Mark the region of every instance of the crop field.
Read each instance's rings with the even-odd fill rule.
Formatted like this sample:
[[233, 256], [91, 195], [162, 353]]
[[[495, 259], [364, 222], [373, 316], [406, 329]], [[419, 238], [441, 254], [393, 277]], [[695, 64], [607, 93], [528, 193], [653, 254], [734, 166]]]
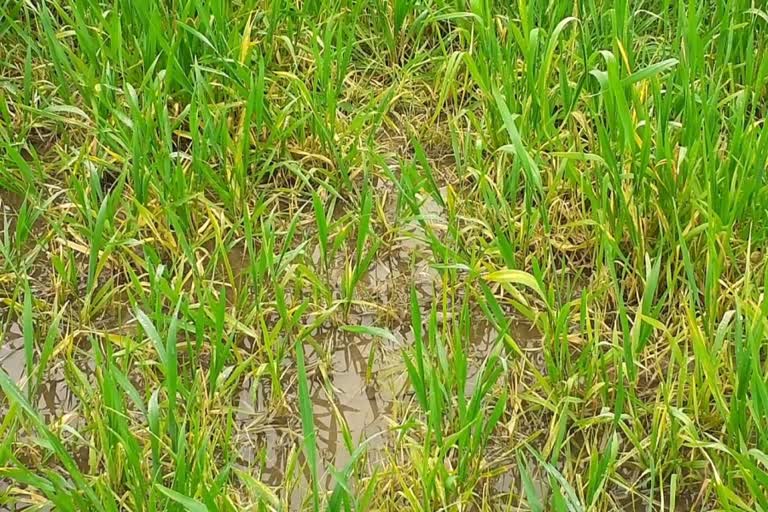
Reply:
[[0, 0], [0, 511], [212, 512], [263, 511], [768, 512], [768, 7], [758, 0]]

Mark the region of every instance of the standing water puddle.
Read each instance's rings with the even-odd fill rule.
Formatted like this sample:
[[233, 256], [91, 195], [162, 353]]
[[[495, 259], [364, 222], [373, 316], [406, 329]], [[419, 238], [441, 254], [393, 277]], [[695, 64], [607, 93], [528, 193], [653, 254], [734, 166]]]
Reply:
[[23, 341], [23, 336], [18, 324], [14, 323], [11, 326], [0, 347], [0, 366], [17, 385], [23, 379], [25, 368], [25, 361]]
[[[331, 470], [342, 471], [360, 445], [366, 443], [366, 448], [355, 461], [356, 471], [370, 475], [370, 467], [382, 458], [382, 451], [388, 439], [386, 433], [394, 400], [405, 383], [399, 355], [392, 342], [344, 331], [334, 327], [323, 327], [314, 334], [314, 346], [330, 351], [329, 356], [321, 357], [310, 344], [304, 345], [310, 382], [310, 396], [316, 433], [318, 460], [317, 468], [322, 488], [330, 491], [336, 483]], [[311, 495], [310, 475], [303, 452], [302, 432], [297, 395], [287, 398], [293, 414], [280, 417], [270, 415], [268, 380], [262, 379], [256, 383], [248, 380], [240, 392], [237, 419], [240, 426], [239, 435], [241, 460], [251, 468], [260, 467], [258, 478], [289, 500], [291, 510], [298, 510], [302, 502]]]
[[[48, 424], [75, 410], [79, 402], [67, 384], [60, 364], [46, 373], [37, 390], [37, 410]], [[26, 394], [26, 365], [22, 330], [17, 323], [12, 323], [4, 336], [0, 336], [0, 367], [23, 393]], [[4, 478], [0, 478], [0, 511], [28, 510], [28, 503], [35, 501], [24, 488]], [[42, 463], [37, 449], [30, 446], [16, 451], [16, 455], [26, 465], [32, 466]], [[88, 451], [85, 446], [69, 451], [82, 471], [87, 471], [88, 461]], [[0, 394], [0, 418], [7, 412], [9, 404], [4, 394]], [[30, 442], [24, 434], [16, 439], [21, 442]], [[6, 508], [1, 504], [5, 501], [12, 508]], [[73, 419], [64, 420], [71, 424]], [[39, 510], [50, 510], [50, 508], [42, 508]]]
[[[310, 395], [317, 437], [318, 471], [325, 489], [331, 489], [335, 483], [329, 469], [341, 470], [351, 460], [351, 452], [367, 440], [367, 450], [356, 466], [364, 474], [371, 474], [365, 469], [382, 462], [384, 449], [394, 439], [387, 432], [390, 425], [397, 423], [398, 400], [403, 399], [410, 392], [400, 350], [411, 345], [413, 338], [409, 325], [393, 332], [397, 343], [370, 336], [350, 333], [334, 327], [320, 329], [314, 336], [314, 342], [333, 352], [327, 361], [318, 357], [311, 345], [305, 345], [311, 383]], [[299, 452], [299, 464], [305, 465], [297, 397], [290, 398], [295, 415], [288, 417], [270, 417], [268, 402], [269, 395], [263, 379], [258, 383], [246, 382], [240, 394], [238, 408], [238, 422], [241, 426], [241, 458], [252, 466], [262, 456], [260, 477], [263, 482], [277, 488], [284, 484], [289, 476], [285, 472], [292, 452]], [[498, 334], [484, 317], [479, 314], [474, 316], [467, 345], [470, 366], [466, 392], [471, 394], [483, 363], [498, 340]], [[510, 324], [509, 333], [524, 351], [540, 349], [541, 334], [528, 322], [518, 319]], [[292, 490], [291, 503], [296, 505], [311, 492], [308, 471], [304, 467]], [[351, 441], [351, 450], [347, 447], [346, 431]], [[357, 318], [360, 323], [368, 324], [367, 319]]]
[[319, 445], [326, 463], [342, 468], [350, 459], [351, 454], [346, 445], [344, 437], [345, 431], [344, 422], [352, 443], [353, 450], [363, 442], [369, 440], [367, 453], [371, 456], [384, 441], [383, 436], [376, 436], [386, 428], [385, 418], [389, 415], [392, 403], [396, 394], [395, 389], [396, 383], [392, 382], [381, 360], [382, 353], [377, 350], [374, 354], [369, 378], [367, 379], [369, 359], [377, 341], [343, 333], [338, 333], [342, 341], [333, 355], [328, 386], [318, 385], [313, 393], [313, 409], [316, 426], [319, 432]]
[[[58, 366], [52, 370], [47, 372], [37, 391], [38, 398], [37, 409], [42, 415], [46, 422], [73, 411], [78, 406], [78, 401], [67, 385], [61, 366]], [[17, 323], [13, 323], [0, 344], [0, 367], [21, 390], [26, 386], [26, 366], [23, 336], [21, 329]], [[0, 411], [9, 405], [5, 403], [0, 405]]]

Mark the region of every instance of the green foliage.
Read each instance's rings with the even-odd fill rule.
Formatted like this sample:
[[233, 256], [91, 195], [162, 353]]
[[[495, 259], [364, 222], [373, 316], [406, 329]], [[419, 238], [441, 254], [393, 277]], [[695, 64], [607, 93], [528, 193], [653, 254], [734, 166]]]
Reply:
[[115, 511], [358, 510], [768, 510], [768, 390], [765, 355], [768, 338], [768, 130], [764, 130], [768, 90], [768, 12], [752, 0], [627, 1], [360, 0], [252, 1], [48, 0], [43, 2], [0, 1], [0, 368], [0, 508]]

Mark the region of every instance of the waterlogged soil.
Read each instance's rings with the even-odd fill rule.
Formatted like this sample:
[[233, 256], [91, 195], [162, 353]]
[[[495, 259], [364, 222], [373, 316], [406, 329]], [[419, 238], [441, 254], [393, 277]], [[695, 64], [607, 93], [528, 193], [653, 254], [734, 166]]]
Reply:
[[[314, 421], [317, 433], [318, 469], [326, 488], [330, 490], [335, 483], [328, 468], [340, 470], [351, 460], [352, 454], [344, 438], [347, 434], [353, 450], [365, 442], [366, 448], [357, 463], [366, 465], [370, 471], [381, 461], [394, 441], [394, 430], [399, 424], [399, 417], [412, 399], [401, 351], [413, 344], [413, 335], [410, 325], [402, 325], [392, 331], [394, 340], [350, 333], [336, 327], [320, 328], [312, 337], [319, 346], [333, 347], [329, 361], [318, 358], [312, 345], [305, 345], [312, 384], [310, 391]], [[245, 382], [237, 399], [238, 442], [243, 466], [251, 468], [260, 467], [260, 478], [268, 485], [279, 487], [289, 480], [286, 469], [293, 454], [302, 465], [307, 463], [302, 454], [301, 426], [298, 415], [298, 397], [292, 396], [292, 414], [284, 417], [271, 417], [268, 409], [269, 387], [263, 379], [255, 383], [249, 379]], [[471, 395], [483, 363], [499, 341], [499, 335], [479, 310], [472, 318], [469, 343], [469, 371], [466, 394]], [[518, 318], [510, 324], [508, 333], [522, 347], [530, 351], [541, 347], [541, 335], [530, 322]], [[296, 508], [309, 493], [309, 475], [305, 467], [291, 493], [291, 502]], [[511, 492], [512, 483], [518, 480], [509, 471], [497, 471], [493, 481], [496, 492]], [[363, 315], [355, 318], [359, 324], [371, 324], [374, 315]]]
[[[407, 380], [401, 352], [413, 345], [413, 331], [405, 316], [392, 321], [390, 327], [394, 340], [347, 332], [338, 326], [322, 326], [313, 333], [313, 344], [305, 344], [311, 383], [310, 395], [317, 437], [318, 469], [327, 490], [335, 484], [330, 468], [342, 469], [349, 462], [356, 447], [364, 443], [367, 447], [356, 463], [359, 470], [364, 464], [370, 471], [385, 456], [394, 439], [394, 431], [413, 398]], [[309, 475], [302, 449], [302, 441], [295, 385], [289, 393], [290, 411], [276, 415], [271, 409], [269, 379], [246, 379], [233, 403], [238, 428], [236, 438], [243, 468], [258, 469], [258, 477], [268, 485], [279, 488], [289, 480], [286, 471], [293, 458], [295, 487], [289, 491], [292, 508], [297, 508], [309, 492]], [[397, 309], [407, 309], [407, 291], [410, 284], [415, 284], [421, 304], [425, 331], [431, 305], [440, 286], [440, 274], [425, 262], [415, 263], [407, 260], [415, 247], [410, 250], [390, 253], [388, 258], [375, 262], [366, 278], [365, 291], [385, 304], [389, 301], [400, 304]], [[60, 366], [54, 365], [42, 381], [38, 391], [37, 406], [45, 421], [49, 423], [77, 410], [78, 400], [70, 391]], [[466, 393], [471, 394], [483, 363], [500, 340], [497, 332], [480, 311], [475, 311], [471, 317], [468, 343], [469, 369]], [[20, 325], [12, 323], [0, 344], [0, 366], [22, 390], [26, 384], [24, 345]], [[517, 319], [510, 323], [508, 333], [531, 359], [541, 349], [541, 335], [529, 321]], [[347, 321], [351, 325], [379, 326], [382, 319], [377, 313], [353, 313]], [[495, 492], [514, 492], [517, 478], [508, 471], [494, 479]], [[241, 255], [237, 255], [229, 261], [234, 275], [242, 274]], [[72, 453], [87, 472], [88, 453]]]
[[22, 332], [18, 324], [14, 323], [10, 327], [3, 339], [2, 344], [0, 344], [0, 366], [9, 376], [17, 384], [21, 382], [24, 375], [25, 365], [24, 345]]
[[[79, 426], [76, 418], [69, 416], [76, 411], [79, 404], [77, 397], [72, 393], [66, 381], [63, 371], [59, 366], [49, 370], [41, 380], [36, 392], [36, 408], [45, 423], [49, 425], [61, 419], [76, 430]], [[23, 393], [28, 385], [23, 333], [18, 323], [12, 323], [5, 334], [0, 337], [0, 367]], [[36, 499], [31, 493], [28, 499], [18, 499], [25, 495], [26, 491], [0, 477], [0, 512], [12, 512], [30, 509], [25, 503], [34, 503]], [[36, 444], [32, 443], [16, 455], [23, 464], [33, 467], [45, 462], [45, 450]], [[79, 445], [70, 449], [70, 454], [81, 470], [87, 473], [89, 454], [87, 446]], [[0, 418], [4, 417], [8, 410], [9, 405], [4, 395], [0, 393]], [[34, 510], [53, 510], [49, 505]], [[21, 434], [17, 440], [24, 443], [25, 434]], [[48, 459], [44, 464], [50, 464], [52, 460]]]
[[[403, 350], [411, 348], [414, 340], [410, 322], [409, 289], [415, 288], [426, 326], [433, 303], [439, 299], [443, 284], [440, 272], [430, 264], [430, 250], [425, 225], [439, 238], [445, 234], [447, 223], [440, 205], [429, 195], [422, 198], [421, 216], [409, 218], [363, 276], [355, 292], [356, 297], [380, 308], [356, 310], [344, 321], [350, 325], [385, 327], [392, 333], [393, 339], [348, 332], [336, 324], [319, 327], [305, 347], [311, 384], [310, 395], [317, 438], [318, 469], [327, 490], [335, 484], [330, 469], [340, 470], [349, 463], [358, 446], [366, 445], [355, 466], [371, 469], [383, 460], [394, 441], [394, 431], [407, 414], [406, 408], [415, 406], [402, 356]], [[269, 378], [246, 378], [232, 402], [237, 426], [235, 438], [242, 468], [252, 471], [265, 483], [289, 495], [292, 509], [297, 509], [309, 492], [309, 473], [303, 452], [294, 367], [288, 371], [287, 407], [280, 411], [273, 410]], [[212, 251], [216, 244], [210, 242], [200, 247], [200, 272], [215, 258], [219, 285], [225, 287], [229, 305], [235, 307], [236, 291], [245, 285], [249, 260], [241, 244], [233, 244], [228, 254]], [[61, 368], [53, 363], [37, 390], [37, 406], [47, 424], [77, 410], [78, 401], [68, 387]], [[502, 342], [498, 333], [480, 310], [471, 313], [467, 353], [470, 359], [466, 395], [473, 393], [480, 370], [491, 352]], [[0, 366], [22, 390], [26, 385], [24, 345], [20, 326], [14, 322], [0, 342]], [[541, 334], [529, 321], [515, 318], [510, 324], [507, 332], [539, 370], [543, 366]], [[516, 492], [519, 480], [515, 472], [505, 467], [490, 471], [494, 476], [488, 482], [494, 493], [503, 496]], [[334, 300], [340, 298], [345, 255], [337, 255], [323, 279], [333, 287]], [[87, 448], [72, 454], [84, 470], [88, 471], [88, 452]], [[393, 223], [397, 224], [393, 193], [385, 208]], [[289, 481], [297, 482], [291, 490], [283, 487]], [[319, 252], [310, 257], [319, 266]], [[440, 324], [452, 319], [439, 316]], [[6, 411], [7, 404], [2, 401], [0, 407]], [[440, 193], [445, 198], [447, 191], [441, 188]]]
[[367, 444], [369, 454], [381, 445], [382, 436], [374, 437], [386, 428], [385, 417], [391, 414], [392, 403], [400, 388], [393, 376], [384, 375], [384, 368], [373, 368], [370, 373], [366, 367], [375, 342], [352, 336], [343, 336], [345, 342], [334, 352], [328, 374], [328, 379], [321, 385], [316, 386], [311, 396], [316, 427], [319, 432], [319, 445], [324, 461], [337, 467], [343, 467], [349, 460], [351, 455], [346, 446], [344, 435], [347, 429], [354, 448], [365, 440], [372, 440]]
[[[367, 448], [365, 455], [369, 462], [374, 461], [379, 450], [385, 445], [388, 419], [392, 417], [394, 400], [402, 394], [406, 384], [399, 356], [402, 340], [397, 343], [350, 333], [337, 328], [321, 328], [312, 336], [316, 346], [332, 346], [331, 356], [326, 359], [318, 356], [312, 345], [305, 345], [308, 367], [312, 367], [310, 396], [317, 436], [317, 446], [320, 458], [320, 472], [329, 467], [342, 468], [348, 463], [355, 449], [365, 441]], [[257, 419], [268, 417], [267, 406], [269, 391], [263, 380], [255, 384], [247, 379], [238, 397], [237, 418], [241, 428], [240, 435], [244, 441], [240, 455], [245, 463], [252, 465], [260, 454], [264, 455], [262, 474], [264, 482], [276, 486], [285, 481], [285, 466], [291, 451], [299, 448], [298, 396], [291, 396], [291, 416], [272, 418], [268, 427]], [[333, 484], [329, 473], [326, 484]], [[352, 451], [348, 448], [347, 439], [351, 441]]]
[[[37, 410], [47, 423], [74, 411], [78, 404], [78, 399], [69, 388], [62, 369], [57, 366], [46, 373], [37, 389]], [[23, 336], [21, 328], [17, 323], [12, 323], [0, 344], [0, 367], [11, 379], [19, 389], [25, 389], [28, 383], [26, 376], [26, 361]], [[0, 408], [0, 412], [5, 412], [7, 404], [3, 402]]]

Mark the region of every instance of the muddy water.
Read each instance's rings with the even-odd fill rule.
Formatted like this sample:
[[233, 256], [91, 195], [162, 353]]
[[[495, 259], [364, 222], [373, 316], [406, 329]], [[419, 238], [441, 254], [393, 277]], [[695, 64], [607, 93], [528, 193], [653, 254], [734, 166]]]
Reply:
[[[386, 439], [383, 434], [387, 427], [393, 401], [405, 384], [399, 362], [394, 358], [400, 356], [390, 340], [385, 343], [378, 339], [349, 333], [336, 328], [326, 328], [315, 334], [317, 344], [333, 347], [329, 362], [318, 358], [311, 346], [306, 346], [307, 358], [316, 369], [310, 392], [317, 438], [320, 474], [326, 473], [325, 485], [331, 486], [333, 482], [327, 469], [332, 468], [342, 469], [350, 460], [351, 454], [360, 444], [367, 442], [366, 459], [375, 460], [376, 452], [384, 446]], [[238, 422], [242, 425], [241, 434], [246, 442], [241, 452], [242, 459], [252, 465], [260, 454], [264, 456], [262, 477], [266, 483], [277, 486], [283, 483], [285, 466], [290, 451], [300, 445], [300, 424], [298, 416], [297, 397], [291, 398], [297, 415], [290, 417], [268, 417], [268, 392], [263, 383], [255, 385], [249, 381], [244, 384], [238, 399]], [[349, 435], [352, 450], [348, 449], [345, 432]]]
[[[315, 356], [314, 364], [323, 366], [324, 372], [316, 372], [311, 391], [315, 426], [318, 432], [318, 447], [321, 458], [319, 471], [326, 474], [325, 485], [333, 484], [326, 468], [342, 468], [350, 459], [350, 451], [369, 439], [367, 458], [363, 463], [376, 464], [377, 456], [392, 440], [388, 433], [389, 426], [397, 421], [395, 408], [398, 401], [408, 391], [400, 351], [413, 343], [409, 324], [408, 291], [413, 284], [426, 313], [442, 286], [440, 273], [430, 265], [430, 252], [421, 220], [439, 237], [444, 233], [447, 222], [442, 208], [429, 196], [423, 202], [419, 219], [409, 219], [393, 244], [372, 267], [359, 286], [372, 302], [390, 307], [401, 316], [392, 329], [397, 342], [351, 334], [334, 327], [318, 333], [315, 341], [321, 346], [330, 347], [328, 361]], [[242, 458], [250, 464], [260, 458], [263, 469], [260, 476], [265, 483], [277, 487], [284, 485], [286, 467], [292, 452], [300, 449], [300, 424], [297, 417], [274, 417], [269, 410], [269, 391], [260, 382], [246, 381], [237, 399], [237, 422], [241, 425], [237, 441], [241, 447]], [[77, 408], [77, 401], [68, 388], [61, 370], [57, 370], [41, 384], [38, 408], [48, 418], [56, 418]], [[216, 260], [216, 274], [226, 285], [230, 303], [234, 297], [231, 292], [243, 286], [248, 260], [244, 251], [236, 246], [224, 257], [212, 253], [213, 244], [203, 246], [209, 257]], [[498, 340], [498, 334], [487, 320], [478, 314], [473, 320], [468, 344], [471, 356], [470, 379], [472, 383], [486, 357]], [[23, 342], [19, 327], [14, 324], [0, 344], [0, 365], [20, 387], [25, 377]], [[530, 324], [518, 321], [510, 326], [510, 333], [521, 346], [535, 350], [540, 336]], [[348, 323], [381, 324], [370, 318], [351, 318]], [[296, 491], [303, 496], [308, 487], [300, 482]], [[330, 274], [330, 283], [341, 283], [340, 275]], [[351, 440], [351, 450], [345, 439], [345, 431]]]
[[[68, 387], [62, 368], [58, 367], [48, 371], [37, 391], [38, 398], [37, 409], [42, 415], [46, 422], [60, 417], [75, 410], [78, 404], [77, 399]], [[0, 343], [0, 368], [5, 371], [18, 387], [22, 390], [26, 385], [26, 364], [25, 360], [23, 336], [20, 326], [13, 322]], [[0, 403], [0, 412], [3, 407], [7, 407], [7, 403]]]
[[[60, 368], [55, 368], [46, 375], [37, 391], [37, 409], [47, 424], [75, 410], [78, 405], [78, 400], [70, 390]], [[21, 390], [26, 387], [26, 368], [22, 330], [17, 323], [12, 323], [5, 334], [0, 337], [0, 367]], [[0, 477], [0, 512], [26, 510], [30, 509], [25, 503], [25, 490], [7, 480]], [[86, 447], [81, 446], [70, 452], [81, 470], [88, 471], [88, 451]], [[26, 464], [32, 466], [42, 463], [36, 449], [25, 449], [15, 454]], [[3, 394], [0, 394], [0, 418], [6, 413], [8, 404]], [[34, 510], [52, 510], [48, 505]], [[17, 439], [22, 442], [23, 435]]]
[[260, 477], [263, 482], [274, 487], [280, 486], [284, 479], [284, 472], [290, 452], [297, 439], [292, 426], [287, 423], [285, 419], [268, 417], [267, 412], [267, 404], [268, 398], [265, 387], [248, 379], [244, 384], [237, 399], [237, 406], [236, 421], [239, 428], [234, 442], [238, 445], [241, 461], [247, 466], [257, 466], [261, 468]]
[[[471, 323], [470, 339], [471, 346], [476, 356], [486, 354], [493, 348], [494, 343], [498, 340], [499, 334], [488, 320], [481, 316], [476, 316]], [[530, 321], [519, 318], [515, 318], [510, 321], [507, 334], [512, 337], [522, 350], [535, 350], [540, 346], [541, 334], [535, 326]]]
[[25, 369], [25, 360], [22, 331], [17, 323], [12, 323], [0, 346], [0, 366], [17, 385], [22, 381]]
[[[475, 316], [470, 327], [469, 352], [469, 369], [466, 393], [470, 394], [474, 392], [480, 372], [487, 357], [500, 341], [500, 335], [491, 322], [481, 316]], [[534, 325], [525, 319], [516, 318], [509, 323], [507, 333], [521, 349], [527, 358], [537, 361], [540, 353], [543, 349], [541, 343], [541, 335]]]
[[[344, 442], [344, 423], [351, 438], [353, 449], [363, 442], [369, 439], [368, 450], [369, 455], [382, 445], [384, 437], [376, 435], [386, 429], [386, 418], [390, 413], [392, 403], [397, 393], [397, 384], [382, 363], [379, 339], [373, 340], [338, 332], [337, 348], [333, 354], [327, 385], [317, 387], [313, 395], [313, 409], [316, 425], [320, 433], [319, 440], [325, 462], [342, 468], [348, 461], [351, 455]], [[373, 350], [372, 366], [369, 373], [368, 365]]]
[[[366, 473], [383, 460], [387, 446], [395, 441], [389, 429], [397, 425], [399, 404], [407, 400], [409, 389], [400, 351], [413, 343], [409, 325], [392, 330], [396, 342], [346, 332], [336, 327], [328, 327], [318, 330], [314, 336], [316, 343], [329, 349], [328, 361], [318, 356], [310, 345], [306, 345], [308, 363], [314, 370], [310, 392], [313, 409], [319, 456], [318, 468], [324, 488], [329, 489], [335, 484], [328, 468], [342, 469], [350, 460], [351, 455], [343, 433], [348, 429], [352, 450], [368, 440], [366, 453], [356, 467]], [[292, 452], [296, 452], [300, 465], [307, 463], [301, 454], [301, 430], [296, 396], [290, 399], [295, 415], [288, 417], [270, 417], [269, 391], [262, 378], [260, 383], [246, 382], [239, 395], [237, 420], [241, 427], [238, 440], [243, 461], [250, 467], [261, 466], [260, 478], [267, 484], [277, 488], [283, 486], [287, 476], [285, 472]], [[472, 393], [475, 380], [487, 356], [498, 340], [498, 334], [487, 320], [478, 312], [471, 324], [470, 337], [467, 343], [470, 366], [469, 381], [465, 392]], [[532, 325], [524, 321], [511, 322], [510, 333], [522, 348], [540, 346], [540, 335]], [[310, 491], [309, 476], [305, 467], [291, 492], [291, 503], [296, 506]], [[516, 478], [502, 474], [497, 485], [509, 493]], [[359, 324], [371, 324], [376, 319], [371, 315], [354, 317]]]
[[[381, 433], [386, 433], [388, 422], [393, 420], [393, 406], [398, 398], [409, 392], [405, 369], [400, 351], [412, 345], [413, 337], [410, 326], [402, 326], [393, 332], [398, 343], [336, 331], [335, 349], [329, 371], [330, 386], [317, 386], [312, 395], [316, 426], [320, 432], [320, 448], [326, 461], [340, 467], [349, 460], [349, 453], [344, 445], [342, 426], [333, 406], [337, 407], [349, 429], [354, 446]], [[484, 361], [499, 339], [499, 335], [488, 320], [478, 314], [471, 323], [469, 346], [470, 379], [467, 392], [471, 392], [472, 381], [481, 369]], [[517, 320], [510, 323], [509, 333], [523, 349], [534, 350], [541, 346], [541, 336], [534, 326], [523, 320]], [[387, 438], [384, 434], [369, 443], [369, 452], [386, 443]], [[373, 360], [369, 360], [373, 350]]]

